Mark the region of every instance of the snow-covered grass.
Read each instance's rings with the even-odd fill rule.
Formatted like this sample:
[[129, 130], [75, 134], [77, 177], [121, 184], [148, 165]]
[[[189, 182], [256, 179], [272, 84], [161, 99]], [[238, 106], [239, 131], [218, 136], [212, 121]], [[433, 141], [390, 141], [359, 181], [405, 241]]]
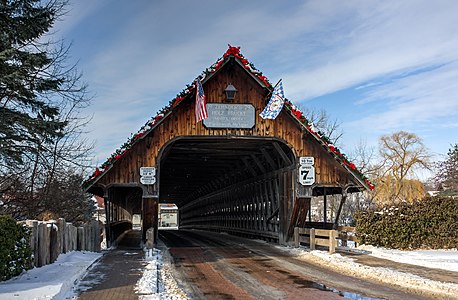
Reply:
[[445, 250], [416, 250], [408, 251], [389, 249], [375, 247], [368, 245], [361, 245], [356, 249], [361, 250], [369, 251], [371, 256], [373, 256], [398, 262], [416, 265], [425, 267], [441, 269], [451, 271], [458, 272], [458, 253], [457, 249]]
[[135, 289], [139, 297], [140, 300], [154, 300], [158, 299], [165, 300], [184, 300], [189, 298], [186, 295], [178, 286], [174, 278], [173, 278], [170, 265], [164, 262], [161, 251], [157, 249], [145, 249], [145, 260], [148, 261], [142, 276], [138, 282]]
[[97, 259], [101, 257], [102, 253], [86, 252], [74, 252], [59, 255], [58, 259], [52, 264], [37, 268], [32, 269], [25, 272], [19, 276], [4, 282], [0, 282], [0, 299], [4, 300], [13, 299], [64, 299], [70, 295], [75, 282], [82, 278], [88, 269]]
[[[380, 281], [392, 285], [396, 285], [405, 289], [435, 296], [440, 298], [453, 299], [458, 299], [458, 284], [441, 282], [425, 278], [412, 274], [399, 271], [391, 268], [373, 267], [358, 263], [350, 257], [336, 253], [331, 255], [326, 251], [322, 251], [316, 250], [312, 251], [304, 248], [289, 248], [287, 251], [293, 254], [299, 259], [313, 262], [333, 269], [341, 273], [370, 280]], [[394, 261], [432, 268], [440, 268], [445, 270], [458, 272], [458, 252], [456, 249], [452, 250], [428, 250], [406, 251], [386, 249], [369, 246], [360, 246], [355, 251], [363, 251], [368, 254], [377, 257]]]

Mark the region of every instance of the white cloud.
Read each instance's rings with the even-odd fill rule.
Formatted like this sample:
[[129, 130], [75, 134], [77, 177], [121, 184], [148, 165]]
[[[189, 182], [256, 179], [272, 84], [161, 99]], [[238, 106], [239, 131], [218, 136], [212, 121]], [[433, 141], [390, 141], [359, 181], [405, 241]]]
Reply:
[[[429, 1], [423, 2], [388, 2], [384, 1], [377, 4], [370, 3], [357, 11], [347, 20], [335, 19], [336, 23], [345, 21], [350, 25], [338, 32], [343, 38], [330, 45], [326, 52], [326, 57], [318, 57], [313, 66], [302, 68], [299, 62], [297, 71], [289, 73], [284, 80], [289, 82], [289, 92], [294, 99], [308, 99], [351, 87], [382, 76], [391, 75], [413, 68], [449, 62], [458, 58], [458, 36], [456, 32], [455, 18], [458, 11], [458, 3], [449, 1], [449, 5], [433, 4]], [[333, 34], [334, 27], [330, 27], [323, 33], [323, 38]]]
[[[128, 2], [118, 1], [77, 4], [70, 19], [62, 27], [64, 32], [76, 31], [84, 23], [98, 24], [94, 30], [111, 34], [102, 35], [84, 61], [85, 78], [97, 95], [91, 108], [96, 113], [92, 125], [93, 136], [98, 138], [98, 152], [113, 151], [152, 116], [225, 51], [227, 43], [242, 47], [243, 54], [273, 81], [283, 77], [287, 97], [296, 103], [354, 87], [366, 94], [355, 109], [366, 109], [383, 98], [387, 105], [377, 113], [373, 112], [370, 118], [355, 121], [349, 125], [360, 126], [368, 123], [379, 130], [411, 125], [419, 120], [427, 121], [444, 116], [450, 117], [457, 110], [456, 101], [450, 95], [458, 95], [454, 82], [457, 82], [458, 36], [456, 29], [456, 16], [458, 12], [458, 2], [452, 1], [354, 1], [350, 2], [316, 1], [279, 3], [260, 1], [243, 1], [219, 2], [206, 0], [197, 2], [181, 1]], [[82, 33], [74, 43], [85, 43], [85, 35]], [[343, 99], [344, 106], [354, 105]], [[106, 21], [97, 23], [97, 17]], [[419, 69], [427, 70], [416, 74]], [[430, 66], [444, 66], [435, 69]]]
[[418, 128], [429, 126], [436, 126], [435, 123], [439, 126], [448, 126], [453, 127], [456, 121], [447, 125], [444, 118], [452, 116], [458, 116], [458, 62], [454, 62], [449, 64], [407, 76], [383, 85], [378, 85], [368, 92], [366, 97], [362, 102], [370, 105], [374, 105], [382, 101], [385, 105], [385, 109], [381, 112], [376, 112], [362, 119], [351, 123], [356, 128], [371, 128], [371, 130], [394, 130], [414, 126]]

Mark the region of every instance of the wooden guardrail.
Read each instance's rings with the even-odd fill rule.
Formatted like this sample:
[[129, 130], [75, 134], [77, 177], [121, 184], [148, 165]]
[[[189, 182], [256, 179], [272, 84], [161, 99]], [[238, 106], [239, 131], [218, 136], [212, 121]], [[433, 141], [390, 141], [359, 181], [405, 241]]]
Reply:
[[301, 242], [309, 244], [311, 250], [315, 250], [315, 246], [322, 246], [329, 247], [329, 253], [334, 253], [337, 245], [337, 241], [336, 238], [337, 234], [335, 230], [331, 230], [308, 228], [303, 228], [295, 227], [294, 231], [294, 235], [295, 247], [299, 247]]
[[359, 242], [359, 240], [356, 235], [356, 229], [355, 227], [345, 226], [338, 226], [337, 230], [338, 236], [337, 234], [337, 238], [341, 240], [341, 243], [342, 247], [347, 247], [347, 241], [353, 241], [355, 244], [355, 248]]
[[38, 267], [49, 264], [54, 262], [61, 253], [66, 253], [72, 251], [89, 251], [96, 252], [100, 251], [101, 234], [99, 222], [94, 220], [82, 226], [77, 227], [67, 222], [63, 219], [59, 219], [55, 221], [44, 222], [35, 220], [29, 220], [25, 221], [26, 225], [31, 228], [31, 234], [30, 243], [34, 256], [34, 265]]
[[329, 248], [329, 253], [335, 253], [338, 242], [337, 240], [340, 239], [343, 247], [347, 246], [347, 241], [354, 241], [356, 244], [358, 241], [357, 237], [353, 234], [348, 233], [355, 233], [355, 228], [346, 226], [339, 226], [337, 230], [318, 229], [310, 228], [303, 228], [295, 227], [294, 232], [294, 241], [295, 247], [299, 247], [301, 243], [309, 244], [311, 250], [315, 250], [316, 246], [321, 246]]

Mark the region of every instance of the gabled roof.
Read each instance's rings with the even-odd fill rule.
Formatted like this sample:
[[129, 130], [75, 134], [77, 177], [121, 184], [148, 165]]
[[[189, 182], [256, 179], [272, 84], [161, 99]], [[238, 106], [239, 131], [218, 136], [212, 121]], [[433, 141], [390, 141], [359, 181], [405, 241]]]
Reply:
[[[83, 183], [83, 187], [87, 189], [101, 178], [113, 165], [118, 160], [130, 150], [135, 144], [158, 126], [164, 119], [168, 117], [177, 106], [186, 98], [194, 93], [196, 78], [192, 83], [187, 85], [186, 88], [173, 99], [169, 101], [168, 105], [160, 110], [155, 116], [149, 120], [118, 149], [99, 167], [95, 170], [93, 174]], [[372, 190], [374, 186], [354, 164], [350, 162], [346, 156], [335, 146], [331, 142], [328, 138], [314, 127], [297, 107], [294, 106], [290, 100], [286, 99], [283, 111], [289, 114], [317, 140], [335, 159], [365, 187]], [[221, 58], [199, 75], [202, 83], [204, 83], [233, 58], [239, 64], [262, 86], [272, 91], [273, 87], [267, 78], [248, 61], [240, 52], [240, 47], [234, 47], [230, 45], [228, 49]]]

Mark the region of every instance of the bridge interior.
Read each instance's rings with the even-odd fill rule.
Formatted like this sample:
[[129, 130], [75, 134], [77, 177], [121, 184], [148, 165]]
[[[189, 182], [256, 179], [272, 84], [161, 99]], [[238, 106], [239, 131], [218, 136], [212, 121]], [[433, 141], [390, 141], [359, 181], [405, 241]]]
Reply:
[[198, 228], [210, 230], [220, 230], [248, 235], [277, 239], [280, 233], [281, 221], [280, 215], [284, 210], [281, 199], [292, 195], [293, 189], [291, 172], [294, 168], [295, 157], [290, 148], [283, 143], [275, 139], [261, 138], [232, 138], [227, 136], [218, 138], [181, 138], [169, 143], [162, 153], [160, 160], [160, 171], [159, 202], [174, 202], [179, 208], [180, 228]]

